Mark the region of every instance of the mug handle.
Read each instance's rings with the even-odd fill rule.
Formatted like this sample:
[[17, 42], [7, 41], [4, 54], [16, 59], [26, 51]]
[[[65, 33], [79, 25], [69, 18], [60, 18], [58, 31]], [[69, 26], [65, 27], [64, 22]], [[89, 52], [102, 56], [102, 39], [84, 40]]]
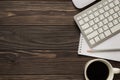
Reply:
[[113, 68], [113, 69], [114, 74], [119, 74], [120, 73], [120, 69], [118, 68]]

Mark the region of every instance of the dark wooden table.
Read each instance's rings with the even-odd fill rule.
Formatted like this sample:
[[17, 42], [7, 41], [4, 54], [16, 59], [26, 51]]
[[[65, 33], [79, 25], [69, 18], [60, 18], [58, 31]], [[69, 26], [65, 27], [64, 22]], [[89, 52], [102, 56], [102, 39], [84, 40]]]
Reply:
[[[84, 67], [85, 63], [89, 60], [94, 59], [94, 58], [82, 56], [78, 56], [77, 51], [80, 31], [79, 30], [73, 19], [73, 16], [84, 9], [78, 10], [74, 7], [71, 0], [39, 0], [33, 1], [35, 0], [25, 1], [18, 0], [14, 1], [6, 0], [1, 0], [0, 3], [0, 55], [0, 80], [85, 80], [83, 75]], [[116, 67], [120, 67], [120, 63], [118, 62], [110, 61], [113, 66]], [[120, 75], [116, 75], [114, 80], [120, 80]]]

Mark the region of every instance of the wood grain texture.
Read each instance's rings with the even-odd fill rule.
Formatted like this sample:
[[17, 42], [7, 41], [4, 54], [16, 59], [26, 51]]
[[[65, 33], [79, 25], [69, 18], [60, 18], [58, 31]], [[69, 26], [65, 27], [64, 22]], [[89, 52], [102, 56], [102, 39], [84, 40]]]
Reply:
[[[15, 51], [8, 51], [8, 52], [6, 51], [7, 54], [9, 52], [14, 53], [18, 53], [19, 55], [19, 56], [16, 60], [16, 62], [10, 62], [9, 59], [5, 58], [1, 58], [0, 63], [1, 63], [0, 66], [0, 74], [9, 74], [7, 75], [14, 74], [12, 75], [16, 74], [20, 75], [24, 74], [28, 75], [26, 74], [35, 74], [44, 75], [42, 74], [47, 75], [45, 74], [50, 75], [63, 75], [61, 74], [68, 75], [66, 74], [73, 75], [77, 74], [81, 75], [83, 74], [83, 70], [85, 62], [88, 62], [86, 61], [92, 59], [90, 58], [86, 58], [86, 59], [82, 57], [77, 56], [77, 52], [75, 51], [69, 50], [71, 51], [65, 50], [33, 50], [25, 51], [21, 50], [17, 50]], [[4, 52], [5, 54], [5, 51]]]
[[[74, 7], [71, 1], [72, 0], [1, 0], [0, 3], [0, 80], [85, 80], [84, 77], [84, 67], [86, 62], [95, 58], [83, 56], [78, 56], [77, 52], [79, 40], [79, 36], [80, 32], [73, 19], [73, 16], [84, 9], [78, 10]], [[113, 66], [116, 67], [120, 67], [120, 63], [116, 62], [110, 61]], [[114, 79], [114, 80], [118, 80], [120, 79], [120, 75], [116, 75]]]
[[[15, 75], [11, 76], [4, 76], [0, 77], [0, 80], [9, 80], [7, 79], [13, 80], [83, 80], [83, 77], [79, 75]], [[80, 78], [81, 78], [82, 79], [80, 79]]]
[[0, 26], [0, 49], [9, 49], [7, 50], [12, 49], [77, 49], [79, 38], [79, 31], [77, 27], [75, 26]]
[[21, 1], [1, 1], [0, 4], [0, 24], [3, 25], [74, 25], [73, 16], [77, 13], [75, 8], [73, 6], [71, 1], [65, 1], [61, 0], [63, 1], [54, 0], [50, 1], [46, 0], [43, 0], [39, 1], [23, 1], [25, 2]]

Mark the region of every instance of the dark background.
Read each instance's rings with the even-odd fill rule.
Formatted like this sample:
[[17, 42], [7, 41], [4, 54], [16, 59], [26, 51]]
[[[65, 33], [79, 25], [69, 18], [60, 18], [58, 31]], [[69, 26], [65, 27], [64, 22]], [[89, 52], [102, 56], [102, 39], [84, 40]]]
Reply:
[[[85, 8], [80, 10], [76, 9], [73, 5], [71, 0], [38, 0], [40, 1], [34, 0], [29, 0], [24, 1], [20, 0], [13, 1], [7, 0], [1, 0], [0, 3], [0, 80], [85, 80], [83, 75], [85, 63], [89, 60], [94, 59], [94, 58], [82, 56], [78, 56], [77, 52], [79, 40], [79, 36], [80, 32], [78, 28], [73, 19], [73, 16], [77, 14], [79, 12], [85, 9]], [[115, 67], [120, 67], [120, 63], [118, 62], [110, 61], [111, 64]], [[120, 80], [120, 75], [116, 75], [114, 80]]]

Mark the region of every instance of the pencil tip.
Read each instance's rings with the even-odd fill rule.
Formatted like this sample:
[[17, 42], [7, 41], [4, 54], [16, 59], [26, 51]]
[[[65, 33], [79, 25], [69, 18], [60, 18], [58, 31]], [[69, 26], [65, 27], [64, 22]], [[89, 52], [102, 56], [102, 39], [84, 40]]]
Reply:
[[92, 50], [87, 50], [87, 52], [92, 52]]

